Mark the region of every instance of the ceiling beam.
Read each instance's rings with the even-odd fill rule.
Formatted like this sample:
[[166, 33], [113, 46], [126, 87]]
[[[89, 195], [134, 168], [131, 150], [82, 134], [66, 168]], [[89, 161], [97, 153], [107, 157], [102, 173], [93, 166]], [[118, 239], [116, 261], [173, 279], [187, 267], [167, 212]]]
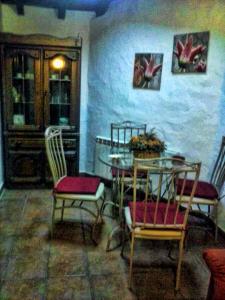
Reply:
[[65, 7], [64, 7], [60, 5], [58, 8], [58, 17], [59, 19], [63, 19], [64, 20], [66, 15], [66, 11]]
[[16, 5], [18, 15], [19, 14], [24, 14], [24, 5], [35, 6], [50, 8], [57, 9], [58, 18], [63, 19], [65, 19], [66, 15], [66, 10], [90, 11], [94, 11], [96, 14], [96, 16], [100, 16], [104, 14], [107, 10], [109, 6], [109, 3], [114, 0], [0, 0], [0, 2], [7, 4], [12, 4]]
[[20, 2], [19, 4], [19, 1], [16, 1], [16, 7], [18, 16], [19, 15], [24, 15], [24, 7], [23, 3]]

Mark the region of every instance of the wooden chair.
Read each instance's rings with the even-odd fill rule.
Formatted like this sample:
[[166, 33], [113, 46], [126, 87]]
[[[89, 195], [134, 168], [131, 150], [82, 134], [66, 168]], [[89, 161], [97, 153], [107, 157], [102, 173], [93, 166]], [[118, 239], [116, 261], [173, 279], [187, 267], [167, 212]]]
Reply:
[[[176, 281], [175, 290], [179, 289], [181, 265], [183, 252], [183, 247], [186, 229], [187, 220], [198, 178], [200, 170], [200, 164], [192, 164], [184, 162], [182, 163], [178, 160], [170, 158], [161, 158], [157, 159], [134, 159], [133, 199], [125, 209], [125, 221], [130, 234], [130, 258], [129, 281], [129, 288], [132, 284], [132, 271], [133, 265], [134, 247], [136, 239], [165, 240], [174, 240], [179, 242], [179, 252], [176, 276]], [[185, 180], [190, 176], [195, 179], [189, 199], [185, 207], [181, 207], [183, 194], [187, 180]], [[137, 174], [141, 171], [147, 172], [147, 179], [144, 193], [139, 193], [137, 181]], [[177, 202], [176, 195], [176, 183], [180, 177], [184, 178], [181, 192]]]
[[[99, 203], [102, 198], [104, 204], [104, 184], [100, 182], [100, 179], [96, 177], [78, 177], [67, 176], [67, 168], [63, 146], [62, 131], [64, 129], [69, 129], [69, 127], [57, 126], [49, 126], [45, 132], [45, 141], [47, 156], [54, 183], [53, 192], [54, 201], [53, 206], [51, 234], [52, 236], [53, 232], [55, 220], [55, 210], [61, 210], [61, 222], [63, 219], [65, 208], [76, 208], [83, 209], [89, 213], [94, 217], [94, 224], [92, 228], [92, 236], [97, 223], [102, 221], [101, 210], [103, 204]], [[91, 204], [95, 207], [95, 213], [90, 208]]]
[[[193, 205], [196, 205], [199, 212], [213, 219], [215, 223], [215, 240], [217, 240], [218, 232], [218, 206], [219, 200], [223, 197], [221, 194], [223, 189], [225, 178], [225, 135], [222, 138], [220, 149], [213, 170], [211, 177], [209, 182], [205, 181], [200, 181], [199, 179], [193, 200]], [[186, 195], [188, 200], [193, 183], [193, 180], [189, 180], [184, 191], [184, 195]], [[178, 194], [182, 185], [182, 180], [179, 181], [178, 188]], [[207, 211], [202, 208], [207, 206]], [[193, 206], [192, 211], [196, 210]], [[182, 200], [186, 201], [184, 196]]]

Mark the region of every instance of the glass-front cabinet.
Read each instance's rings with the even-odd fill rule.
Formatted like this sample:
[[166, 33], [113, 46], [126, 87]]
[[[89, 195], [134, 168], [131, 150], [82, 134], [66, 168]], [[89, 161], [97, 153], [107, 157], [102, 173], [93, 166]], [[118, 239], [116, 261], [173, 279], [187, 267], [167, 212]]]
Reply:
[[48, 107], [46, 111], [46, 124], [57, 125], [74, 125], [77, 117], [76, 112], [79, 111], [76, 94], [79, 89], [76, 79], [77, 75], [77, 67], [79, 62], [78, 59], [79, 53], [70, 51], [66, 52], [62, 51], [45, 50], [44, 55], [45, 60], [44, 62], [45, 74], [47, 74], [44, 82], [45, 96], [45, 106]]
[[38, 107], [39, 103], [40, 82], [40, 50], [34, 49], [30, 49], [7, 47], [5, 50], [6, 81], [6, 91], [8, 119], [7, 124], [8, 129], [14, 129], [28, 126], [39, 129], [41, 121]]
[[80, 109], [80, 70], [81, 40], [75, 40], [70, 38], [64, 39], [39, 35], [23, 36], [8, 34], [0, 34], [1, 60], [1, 75], [3, 122], [5, 177], [5, 183], [6, 187], [29, 186], [42, 186], [51, 181], [51, 178], [46, 158], [44, 142], [44, 132], [47, 127], [51, 125], [58, 126], [68, 126], [64, 137], [66, 158], [68, 162], [68, 172], [70, 176], [79, 173], [79, 131]]

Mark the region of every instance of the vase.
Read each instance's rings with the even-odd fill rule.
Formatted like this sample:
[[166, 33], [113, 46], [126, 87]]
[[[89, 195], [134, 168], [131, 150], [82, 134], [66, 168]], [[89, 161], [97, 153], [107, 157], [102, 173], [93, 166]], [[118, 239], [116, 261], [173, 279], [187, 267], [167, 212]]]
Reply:
[[135, 158], [145, 158], [143, 159], [152, 158], [156, 158], [160, 157], [160, 153], [158, 152], [143, 151], [139, 151], [135, 150], [134, 152], [133, 150], [133, 154]]

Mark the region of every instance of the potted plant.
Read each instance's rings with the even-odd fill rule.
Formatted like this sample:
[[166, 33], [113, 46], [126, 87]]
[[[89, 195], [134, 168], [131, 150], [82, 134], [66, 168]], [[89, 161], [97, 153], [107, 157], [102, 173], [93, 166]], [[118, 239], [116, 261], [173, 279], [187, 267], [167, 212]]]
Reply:
[[164, 141], [161, 141], [158, 137], [156, 133], [154, 128], [147, 133], [138, 135], [139, 136], [133, 136], [129, 142], [129, 149], [133, 151], [135, 157], [140, 158], [150, 158], [159, 157], [161, 152], [163, 152], [166, 148]]

